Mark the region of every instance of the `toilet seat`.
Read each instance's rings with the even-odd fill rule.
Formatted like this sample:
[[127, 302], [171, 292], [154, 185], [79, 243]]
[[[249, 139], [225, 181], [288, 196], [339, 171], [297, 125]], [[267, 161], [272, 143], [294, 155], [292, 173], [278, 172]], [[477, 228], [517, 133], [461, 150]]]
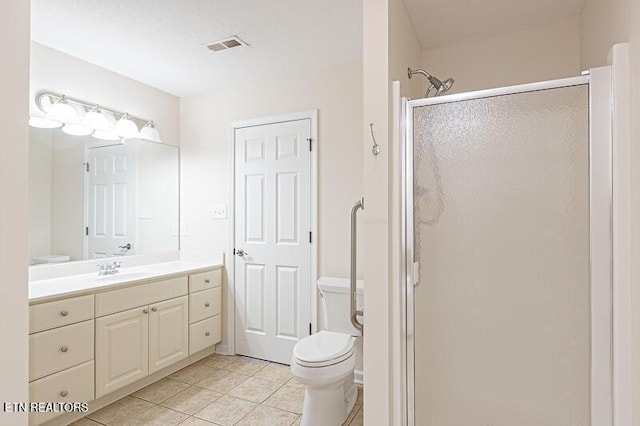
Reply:
[[346, 360], [353, 356], [355, 350], [354, 345], [354, 340], [352, 336], [344, 333], [340, 333], [325, 331], [320, 332], [302, 339], [294, 346], [293, 357], [296, 363], [301, 366], [313, 368], [325, 367], [337, 364]]

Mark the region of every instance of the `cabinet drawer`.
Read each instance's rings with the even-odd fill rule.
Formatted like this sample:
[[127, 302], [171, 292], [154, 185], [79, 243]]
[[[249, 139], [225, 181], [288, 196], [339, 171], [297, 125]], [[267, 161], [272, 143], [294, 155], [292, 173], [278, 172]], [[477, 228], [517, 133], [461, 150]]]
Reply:
[[[79, 365], [30, 383], [29, 386], [29, 400], [35, 402], [88, 402], [94, 400], [94, 361], [89, 362]], [[61, 413], [39, 413], [30, 415], [30, 424], [40, 424], [60, 414]]]
[[187, 276], [144, 284], [134, 286], [102, 293], [96, 295], [96, 317], [103, 316], [122, 311], [185, 295], [187, 294]]
[[190, 346], [189, 351], [191, 355], [215, 344], [220, 342], [222, 340], [221, 335], [221, 315], [217, 315], [217, 316], [189, 325], [190, 333]]
[[221, 287], [211, 289], [189, 294], [189, 323], [194, 323], [221, 313]]
[[37, 332], [92, 319], [94, 315], [94, 295], [87, 295], [63, 300], [30, 306], [29, 310], [30, 314], [30, 333]]
[[195, 274], [189, 275], [189, 292], [195, 292], [222, 286], [222, 269], [216, 269], [216, 270]]
[[29, 335], [29, 348], [30, 352], [29, 367], [30, 381], [52, 374], [73, 366], [92, 360], [94, 352], [94, 319], [84, 322]]

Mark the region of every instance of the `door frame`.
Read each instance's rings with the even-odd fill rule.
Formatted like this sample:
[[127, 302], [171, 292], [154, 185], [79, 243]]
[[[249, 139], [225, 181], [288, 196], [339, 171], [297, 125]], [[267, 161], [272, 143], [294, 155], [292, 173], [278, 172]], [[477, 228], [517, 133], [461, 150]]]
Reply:
[[317, 322], [318, 318], [317, 309], [317, 291], [316, 284], [318, 277], [318, 267], [317, 263], [318, 253], [317, 211], [318, 207], [318, 167], [317, 162], [318, 142], [318, 109], [241, 120], [230, 122], [228, 129], [228, 146], [229, 172], [228, 223], [228, 233], [230, 237], [225, 260], [227, 275], [227, 306], [226, 345], [218, 344], [215, 351], [232, 355], [235, 354], [235, 318], [236, 314], [235, 295], [235, 264], [236, 258], [233, 254], [235, 243], [235, 131], [242, 128], [282, 123], [309, 119], [311, 128], [310, 177], [311, 186], [310, 191], [311, 204], [310, 209], [310, 222], [312, 235], [310, 271], [311, 301], [310, 299], [311, 333], [317, 332]]
[[404, 381], [402, 400], [404, 407], [403, 425], [415, 426], [415, 403], [414, 288], [416, 282], [414, 259], [413, 198], [413, 109], [417, 107], [573, 86], [578, 85], [589, 85], [589, 164], [590, 256], [590, 322], [590, 390], [591, 424], [595, 426], [612, 426], [614, 402], [613, 384], [613, 289], [613, 240], [612, 187], [613, 170], [612, 153], [613, 148], [611, 102], [612, 91], [611, 80], [611, 70], [609, 66], [592, 69], [581, 76], [450, 95], [433, 98], [411, 100], [403, 99], [402, 164], [403, 178], [401, 232], [402, 241], [401, 254], [402, 292], [401, 327], [403, 352], [407, 357], [399, 368]]

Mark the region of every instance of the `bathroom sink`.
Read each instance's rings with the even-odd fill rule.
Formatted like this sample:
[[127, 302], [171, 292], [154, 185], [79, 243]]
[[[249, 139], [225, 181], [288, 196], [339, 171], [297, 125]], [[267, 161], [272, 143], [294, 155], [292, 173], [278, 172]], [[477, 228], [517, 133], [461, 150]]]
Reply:
[[127, 272], [123, 273], [118, 273], [111, 275], [100, 276], [95, 280], [100, 282], [107, 281], [122, 281], [135, 280], [151, 276], [151, 273], [145, 272]]

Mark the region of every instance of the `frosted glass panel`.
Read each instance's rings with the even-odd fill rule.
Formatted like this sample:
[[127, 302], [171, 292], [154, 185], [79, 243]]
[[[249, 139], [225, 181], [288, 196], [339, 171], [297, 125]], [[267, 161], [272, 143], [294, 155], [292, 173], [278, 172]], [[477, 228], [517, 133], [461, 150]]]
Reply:
[[416, 260], [420, 262], [420, 282], [415, 291], [415, 392], [416, 426], [578, 426], [590, 424], [590, 322], [588, 86], [578, 86], [421, 107], [414, 109], [414, 219]]

